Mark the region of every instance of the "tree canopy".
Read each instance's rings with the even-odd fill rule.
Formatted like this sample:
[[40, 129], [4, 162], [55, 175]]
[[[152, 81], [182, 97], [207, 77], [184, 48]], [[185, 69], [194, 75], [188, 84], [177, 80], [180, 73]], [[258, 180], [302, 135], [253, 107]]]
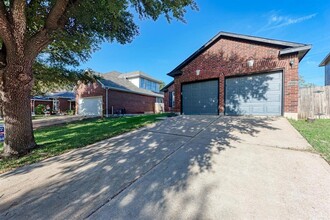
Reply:
[[[21, 22], [22, 30], [26, 32], [24, 37], [27, 42], [33, 43], [33, 53], [31, 50], [31, 55], [37, 58], [33, 67], [35, 76], [34, 93], [42, 93], [53, 88], [60, 87], [69, 87], [78, 80], [86, 81], [95, 79], [90, 74], [86, 74], [84, 70], [76, 70], [80, 63], [88, 60], [93, 52], [99, 49], [99, 44], [105, 41], [112, 42], [117, 41], [118, 43], [125, 44], [131, 42], [138, 33], [138, 27], [134, 21], [135, 15], [142, 19], [148, 19], [157, 20], [162, 14], [170, 22], [173, 18], [184, 22], [184, 15], [186, 11], [186, 7], [190, 6], [193, 10], [198, 8], [193, 0], [163, 1], [155, 0], [148, 1], [134, 0], [30, 0], [22, 1], [6, 0], [0, 3], [0, 10], [7, 19], [9, 23], [14, 22], [12, 16], [15, 13], [19, 13], [23, 16]], [[4, 57], [4, 53], [6, 45], [6, 39], [0, 34], [2, 42], [1, 57]], [[48, 45], [43, 48], [46, 43]], [[10, 27], [11, 24], [6, 24]]]
[[135, 18], [156, 20], [163, 15], [169, 22], [173, 19], [183, 21], [187, 8], [197, 9], [196, 3], [192, 0], [0, 0], [0, 106], [4, 113], [5, 131], [4, 155], [19, 155], [24, 154], [37, 146], [34, 139], [31, 119], [30, 102], [33, 85], [36, 90], [46, 88], [48, 83], [54, 82], [61, 86], [66, 82], [73, 82], [78, 79], [83, 80], [89, 80], [94, 78], [88, 72], [75, 70], [79, 65], [79, 63], [87, 60], [95, 50], [99, 49], [101, 43], [107, 41], [111, 43], [115, 41], [123, 44], [131, 42], [138, 33], [138, 28]]

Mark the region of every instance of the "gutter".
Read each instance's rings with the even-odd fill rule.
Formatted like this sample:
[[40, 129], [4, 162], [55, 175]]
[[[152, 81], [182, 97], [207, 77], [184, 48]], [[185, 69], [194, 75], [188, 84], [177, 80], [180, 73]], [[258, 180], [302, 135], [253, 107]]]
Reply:
[[109, 116], [108, 111], [108, 103], [109, 105], [108, 100], [108, 93], [109, 89], [107, 88], [105, 88], [106, 94], [106, 117], [108, 117]]

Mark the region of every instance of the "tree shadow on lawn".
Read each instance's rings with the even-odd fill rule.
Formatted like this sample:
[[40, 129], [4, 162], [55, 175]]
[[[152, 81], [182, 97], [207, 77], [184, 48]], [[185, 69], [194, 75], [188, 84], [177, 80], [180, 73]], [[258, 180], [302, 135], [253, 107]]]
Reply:
[[[171, 198], [177, 194], [185, 191], [190, 183], [192, 177], [196, 177], [206, 172], [217, 172], [213, 169], [214, 157], [218, 157], [222, 151], [232, 148], [232, 143], [241, 141], [237, 133], [242, 133], [253, 136], [263, 129], [277, 129], [270, 124], [273, 119], [255, 118], [241, 118], [221, 117], [210, 126], [205, 128], [200, 127], [200, 132], [193, 138], [145, 130], [123, 135], [59, 156], [51, 158], [37, 164], [20, 168], [16, 170], [0, 175], [0, 187], [3, 193], [0, 204], [1, 219], [13, 218], [17, 219], [70, 218], [84, 218], [90, 215], [97, 209], [118, 195], [118, 199], [109, 210], [123, 215], [127, 218], [139, 218], [153, 219], [156, 212], [160, 216], [183, 217], [168, 212], [171, 206]], [[198, 218], [198, 213], [202, 213], [205, 206], [203, 202], [215, 186], [205, 185], [198, 195], [200, 202], [194, 204], [196, 211], [194, 217]], [[122, 197], [120, 193], [130, 185], [131, 197]], [[183, 207], [191, 202], [189, 196], [180, 201]], [[189, 120], [182, 118], [180, 123], [184, 126], [189, 126]]]
[[71, 149], [83, 147], [108, 138], [127, 132], [145, 125], [147, 123], [155, 122], [156, 115], [150, 115], [152, 116], [119, 118], [113, 119], [114, 118], [104, 119], [87, 119], [81, 122], [76, 122], [65, 125], [54, 126], [50, 128], [43, 128], [35, 130], [35, 135], [39, 148], [35, 149], [25, 156], [18, 158], [0, 159], [0, 165], [2, 170], [20, 166], [36, 162], [46, 158], [60, 154]]

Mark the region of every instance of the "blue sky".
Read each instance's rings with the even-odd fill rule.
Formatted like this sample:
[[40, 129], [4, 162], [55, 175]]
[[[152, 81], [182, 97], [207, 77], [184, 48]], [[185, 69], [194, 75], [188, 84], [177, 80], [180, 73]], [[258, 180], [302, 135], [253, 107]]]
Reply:
[[175, 21], [169, 23], [163, 17], [156, 21], [146, 20], [137, 20], [140, 33], [131, 44], [122, 45], [115, 43], [105, 43], [101, 45], [101, 49], [93, 54], [91, 59], [80, 66], [84, 68], [90, 68], [98, 72], [104, 73], [114, 70], [125, 72], [141, 70], [167, 83], [173, 79], [166, 75], [186, 58], [220, 31], [224, 31], [302, 43], [313, 44], [312, 49], [300, 64], [299, 72], [306, 81], [319, 85], [324, 85], [324, 68], [318, 67], [323, 58], [330, 52], [330, 0], [309, 1], [305, 0], [267, 1], [248, 1], [238, 0], [234, 1], [202, 0], [196, 0], [200, 11], [188, 11], [185, 17], [186, 23]]

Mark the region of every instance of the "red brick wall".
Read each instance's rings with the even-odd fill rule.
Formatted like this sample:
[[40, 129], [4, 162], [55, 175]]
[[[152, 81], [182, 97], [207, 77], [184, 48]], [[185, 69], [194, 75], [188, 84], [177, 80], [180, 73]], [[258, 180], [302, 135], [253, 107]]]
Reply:
[[174, 91], [174, 84], [172, 84], [172, 85], [168, 87], [166, 92], [164, 92], [164, 104], [165, 112], [171, 112], [175, 110], [170, 107], [169, 106], [169, 93]]
[[[108, 90], [108, 97], [109, 101], [108, 106], [108, 113], [111, 114], [113, 105], [114, 111], [125, 108], [127, 114], [140, 114], [146, 112], [154, 112], [154, 108], [156, 100], [156, 98], [154, 97], [125, 92], [113, 90]], [[79, 99], [79, 98], [97, 96], [103, 96], [103, 113], [106, 114], [106, 94], [105, 89], [103, 89], [99, 83], [93, 83], [95, 84], [86, 85], [82, 84], [78, 86], [76, 100], [77, 104]], [[77, 113], [79, 108], [78, 103], [76, 106], [76, 111]]]
[[69, 103], [68, 99], [59, 98], [58, 101], [59, 99], [59, 108], [62, 113], [64, 113], [68, 110], [70, 110], [70, 101]]
[[156, 99], [155, 97], [147, 96], [119, 91], [113, 90], [109, 90], [108, 99], [109, 97], [109, 114], [111, 114], [113, 106], [114, 111], [125, 108], [127, 114], [141, 114], [145, 112], [154, 112], [155, 105]]
[[77, 103], [75, 107], [76, 109], [76, 114], [78, 114], [79, 102], [79, 100], [80, 98], [98, 96], [102, 96], [103, 98], [103, 112], [105, 115], [105, 91], [99, 83], [94, 83], [86, 84], [80, 83], [82, 84], [79, 84], [77, 89], [76, 92], [76, 103]]
[[[282, 47], [271, 46], [264, 44], [248, 42], [249, 41], [227, 38], [222, 38], [197, 57], [182, 69], [182, 75], [175, 77], [175, 112], [181, 112], [181, 96], [176, 94], [181, 94], [181, 84], [184, 83], [209, 79], [219, 79], [219, 112], [224, 113], [224, 106], [225, 78], [229, 76], [234, 76], [254, 74], [279, 70], [283, 70], [284, 84], [284, 112], [289, 112], [296, 113], [298, 105], [298, 84], [295, 83], [298, 81], [298, 59], [297, 54], [293, 54], [279, 57], [279, 52]], [[247, 62], [250, 58], [254, 60], [254, 67], [248, 67]], [[294, 66], [290, 66], [290, 60], [294, 60]], [[196, 70], [201, 70], [199, 76], [196, 75]], [[291, 80], [296, 82], [290, 84]]]

